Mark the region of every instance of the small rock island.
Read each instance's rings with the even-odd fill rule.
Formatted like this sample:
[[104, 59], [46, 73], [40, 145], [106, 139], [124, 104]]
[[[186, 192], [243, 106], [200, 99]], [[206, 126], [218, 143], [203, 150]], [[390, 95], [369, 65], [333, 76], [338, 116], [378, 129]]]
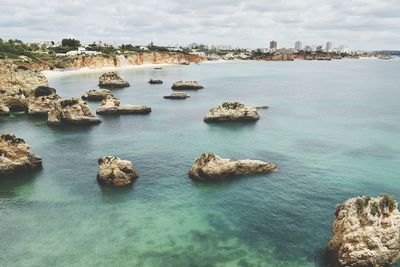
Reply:
[[130, 104], [121, 105], [119, 99], [114, 97], [108, 96], [101, 102], [100, 106], [96, 111], [97, 114], [109, 115], [128, 114], [147, 114], [151, 112], [151, 108], [146, 106], [128, 105]]
[[171, 88], [174, 90], [196, 90], [205, 88], [196, 81], [180, 81], [173, 83], [173, 84]]
[[362, 196], [350, 199], [336, 207], [335, 218], [333, 224], [333, 236], [328, 245], [327, 250], [329, 258], [336, 264], [340, 266], [386, 266], [394, 263], [400, 259], [400, 215], [397, 202], [392, 195], [383, 194], [379, 197]]
[[18, 172], [41, 168], [42, 166], [42, 159], [38, 156], [34, 154], [30, 153], [30, 147], [22, 138], [18, 138], [13, 134], [9, 133], [5, 133], [0, 136], [0, 176], [7, 176]]
[[100, 101], [104, 99], [109, 96], [113, 96], [110, 90], [106, 89], [94, 89], [86, 92], [85, 93], [81, 98], [84, 100], [91, 101]]
[[48, 119], [47, 121], [49, 125], [77, 124], [85, 125], [96, 124], [101, 123], [101, 120], [95, 117], [92, 113], [90, 109], [84, 101], [80, 99], [74, 98], [70, 98], [72, 99], [67, 99], [58, 101], [48, 113]]
[[159, 79], [152, 79], [154, 78], [150, 79], [148, 83], [151, 84], [163, 84], [163, 81]]
[[97, 176], [97, 181], [102, 184], [112, 185], [119, 186], [129, 185], [139, 177], [139, 174], [134, 170], [132, 162], [127, 160], [123, 160], [117, 157], [111, 156], [106, 156], [99, 159], [98, 162], [99, 166], [99, 170]]
[[163, 98], [168, 99], [172, 99], [176, 100], [189, 98], [191, 97], [186, 94], [182, 92], [175, 92], [177, 93], [173, 93], [169, 95], [163, 97]]
[[259, 115], [255, 106], [251, 106], [245, 105], [239, 102], [224, 102], [221, 106], [211, 109], [205, 117], [203, 122], [218, 122], [241, 121], [256, 121], [260, 119]]
[[197, 180], [217, 180], [230, 177], [254, 174], [267, 173], [277, 170], [277, 166], [274, 164], [258, 160], [238, 160], [236, 161], [222, 158], [212, 153], [202, 154], [195, 162], [191, 168], [188, 174], [190, 178]]
[[129, 82], [126, 81], [120, 76], [115, 72], [109, 72], [102, 74], [99, 78], [99, 82], [98, 86], [102, 88], [110, 88], [108, 89], [117, 88], [123, 88], [128, 87], [130, 86]]

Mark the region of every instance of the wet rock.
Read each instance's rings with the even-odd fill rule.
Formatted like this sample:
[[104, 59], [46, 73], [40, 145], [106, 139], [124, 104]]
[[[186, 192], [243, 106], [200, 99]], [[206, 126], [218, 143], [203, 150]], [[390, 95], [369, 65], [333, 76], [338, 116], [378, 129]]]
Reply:
[[222, 158], [212, 153], [202, 154], [195, 162], [191, 168], [189, 172], [189, 176], [193, 179], [200, 180], [216, 180], [231, 177], [244, 175], [264, 173], [268, 173], [276, 170], [277, 166], [274, 164], [258, 160], [238, 160], [236, 161]]
[[0, 176], [7, 176], [13, 174], [17, 172], [35, 169], [42, 167], [42, 161], [40, 157], [34, 154], [30, 153], [30, 146], [22, 139], [17, 137], [13, 134], [9, 133], [5, 133], [0, 136]]
[[121, 158], [110, 156], [105, 156], [98, 160], [99, 167], [99, 171], [97, 175], [97, 179], [99, 183], [105, 184], [109, 185], [122, 186], [130, 184], [139, 177], [139, 174], [134, 170], [133, 165], [130, 161], [119, 159]]
[[204, 119], [205, 122], [216, 122], [237, 121], [256, 121], [260, 119], [259, 115], [255, 106], [247, 106], [239, 102], [224, 102], [221, 106], [211, 109], [208, 113]]

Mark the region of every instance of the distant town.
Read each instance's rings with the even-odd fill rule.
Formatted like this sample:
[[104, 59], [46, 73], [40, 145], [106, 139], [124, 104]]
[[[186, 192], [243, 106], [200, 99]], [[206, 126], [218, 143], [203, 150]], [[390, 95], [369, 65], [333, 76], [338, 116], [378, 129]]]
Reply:
[[[302, 41], [295, 41], [292, 48], [279, 47], [278, 41], [274, 40], [268, 41], [266, 47], [258, 48], [234, 48], [230, 45], [208, 45], [195, 42], [185, 46], [181, 45], [165, 46], [157, 45], [152, 42], [146, 45], [119, 44], [119, 45], [99, 41], [88, 44], [83, 44], [79, 40], [71, 38], [66, 38], [59, 41], [49, 41], [26, 43], [20, 40], [13, 39], [9, 40], [4, 40], [0, 39], [0, 59], [35, 60], [49, 60], [56, 61], [61, 58], [67, 56], [96, 55], [114, 55], [141, 52], [177, 52], [201, 56], [209, 60], [230, 60], [239, 59], [243, 60], [290, 61], [298, 59], [309, 60], [328, 60], [346, 58], [355, 58], [372, 57], [382, 59], [389, 59], [393, 56], [400, 55], [399, 51], [353, 51], [343, 45], [335, 47], [333, 43], [329, 41], [322, 45], [303, 45]], [[60, 68], [63, 60], [59, 60]]]

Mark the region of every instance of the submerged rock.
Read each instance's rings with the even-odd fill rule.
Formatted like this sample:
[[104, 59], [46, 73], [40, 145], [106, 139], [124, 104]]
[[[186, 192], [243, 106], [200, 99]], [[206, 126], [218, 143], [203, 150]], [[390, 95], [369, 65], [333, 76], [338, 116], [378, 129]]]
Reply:
[[174, 90], [196, 90], [205, 88], [196, 81], [180, 81], [173, 83], [173, 84], [171, 88]]
[[121, 88], [128, 87], [130, 86], [129, 82], [128, 82], [124, 80], [115, 72], [109, 72], [102, 74], [99, 78], [99, 86], [103, 88]]
[[163, 97], [166, 99], [184, 99], [189, 98], [191, 97], [186, 94], [182, 92], [177, 92]]
[[34, 154], [30, 153], [30, 146], [22, 139], [17, 137], [13, 134], [9, 133], [5, 133], [0, 136], [0, 176], [6, 176], [20, 171], [24, 171], [38, 168], [42, 167], [42, 161], [40, 157]]
[[62, 100], [57, 102], [54, 106], [48, 113], [48, 124], [51, 125], [74, 124], [98, 124], [102, 122], [93, 115], [90, 109], [83, 100], [75, 98], [70, 98], [72, 99], [68, 99]]
[[200, 180], [214, 180], [221, 179], [234, 176], [238, 176], [251, 174], [268, 173], [276, 170], [277, 166], [274, 164], [258, 160], [240, 160], [234, 161], [229, 159], [225, 159], [218, 156], [212, 153], [202, 154], [195, 162], [191, 168], [189, 172], [189, 176], [193, 179]]
[[260, 119], [259, 115], [255, 106], [247, 106], [239, 102], [224, 102], [221, 106], [211, 109], [208, 113], [204, 119], [205, 122], [215, 122], [236, 121], [256, 121]]
[[147, 114], [151, 112], [151, 108], [146, 106], [140, 106], [125, 104], [126, 105], [121, 105], [119, 99], [114, 97], [108, 97], [102, 101], [100, 106], [96, 111], [97, 114], [115, 115], [118, 114]]
[[333, 236], [328, 244], [327, 251], [329, 256], [341, 266], [386, 266], [394, 263], [400, 259], [400, 213], [398, 209], [397, 202], [392, 196], [384, 194], [376, 198], [365, 196], [350, 199], [336, 207], [335, 218], [333, 224]]
[[99, 167], [99, 171], [97, 177], [98, 182], [105, 184], [111, 185], [122, 186], [130, 184], [139, 177], [139, 174], [134, 170], [133, 165], [130, 161], [119, 159], [121, 158], [110, 156], [105, 156], [98, 160]]
[[95, 90], [90, 90], [85, 93], [81, 98], [84, 100], [93, 101], [100, 101], [108, 97], [109, 96], [113, 96], [110, 90], [106, 89], [99, 89]]
[[162, 80], [158, 79], [150, 79], [148, 83], [151, 84], [161, 84], [164, 82]]

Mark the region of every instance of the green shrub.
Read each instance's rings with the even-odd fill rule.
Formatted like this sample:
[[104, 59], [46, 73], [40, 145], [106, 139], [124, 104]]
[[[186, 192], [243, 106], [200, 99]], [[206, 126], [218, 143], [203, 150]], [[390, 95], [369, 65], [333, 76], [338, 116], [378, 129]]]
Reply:
[[390, 210], [388, 211], [393, 211], [395, 209], [397, 202], [395, 198], [391, 195], [387, 194], [383, 194], [381, 195], [380, 206], [382, 210], [386, 207]]

